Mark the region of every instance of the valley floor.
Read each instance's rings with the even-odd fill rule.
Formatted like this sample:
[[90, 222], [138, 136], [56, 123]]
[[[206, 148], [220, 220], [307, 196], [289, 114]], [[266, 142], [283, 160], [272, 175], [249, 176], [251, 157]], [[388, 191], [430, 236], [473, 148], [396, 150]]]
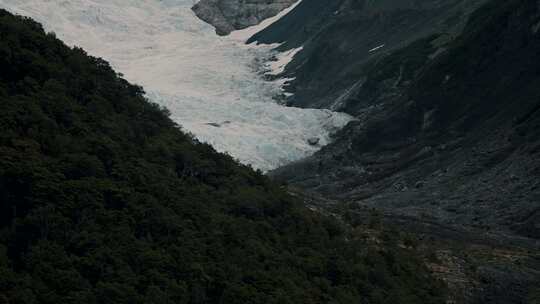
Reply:
[[405, 215], [397, 211], [386, 211], [343, 201], [325, 198], [315, 193], [289, 186], [289, 192], [294, 196], [299, 197], [312, 209], [324, 214], [331, 215], [346, 223], [367, 239], [376, 239], [381, 230], [394, 234], [406, 234], [403, 246], [414, 248], [423, 256], [424, 261], [433, 274], [447, 284], [449, 290], [447, 303], [522, 303], [524, 297], [535, 297], [534, 293], [538, 291], [533, 288], [540, 277], [540, 244], [537, 240], [499, 232], [490, 233], [483, 230], [465, 226], [458, 227], [423, 218]]

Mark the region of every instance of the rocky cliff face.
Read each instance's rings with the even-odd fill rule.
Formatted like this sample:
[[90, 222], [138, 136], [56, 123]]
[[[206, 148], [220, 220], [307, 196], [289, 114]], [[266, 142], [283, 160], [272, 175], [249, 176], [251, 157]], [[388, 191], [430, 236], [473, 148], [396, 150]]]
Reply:
[[218, 35], [226, 35], [235, 30], [242, 29], [259, 23], [263, 20], [274, 16], [298, 0], [202, 0], [193, 7], [193, 10], [199, 18], [214, 26]]

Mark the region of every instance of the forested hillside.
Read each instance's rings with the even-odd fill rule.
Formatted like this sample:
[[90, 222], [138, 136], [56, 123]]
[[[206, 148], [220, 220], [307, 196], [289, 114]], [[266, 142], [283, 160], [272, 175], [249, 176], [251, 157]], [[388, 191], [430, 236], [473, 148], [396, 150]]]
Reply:
[[81, 48], [70, 49], [32, 20], [14, 16], [0, 9], [0, 303], [350, 303], [442, 303], [442, 285], [432, 278], [412, 250], [404, 248], [395, 234], [379, 235], [368, 242], [334, 220], [311, 212], [266, 178], [186, 134], [167, 117], [167, 111], [145, 100], [142, 88], [128, 83], [102, 59], [90, 57]]

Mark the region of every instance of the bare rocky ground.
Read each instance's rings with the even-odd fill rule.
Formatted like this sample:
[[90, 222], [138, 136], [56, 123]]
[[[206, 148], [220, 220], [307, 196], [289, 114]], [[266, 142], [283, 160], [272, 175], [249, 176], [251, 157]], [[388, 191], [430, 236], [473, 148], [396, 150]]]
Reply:
[[540, 274], [540, 244], [528, 238], [519, 238], [501, 233], [486, 232], [482, 229], [473, 229], [469, 227], [460, 228], [427, 219], [403, 215], [398, 212], [385, 212], [378, 209], [326, 198], [289, 186], [290, 192], [296, 196], [302, 197], [308, 206], [317, 211], [333, 215], [352, 227], [366, 239], [377, 242], [382, 231], [400, 236], [404, 241], [402, 246], [415, 251], [423, 257], [426, 264], [435, 277], [445, 282], [448, 287], [448, 303], [537, 303], [532, 298], [537, 290]]
[[235, 30], [243, 29], [253, 25], [259, 24], [263, 20], [275, 16], [284, 9], [293, 4], [297, 0], [251, 0], [247, 1], [239, 0], [202, 0], [193, 7], [193, 10], [199, 18], [213, 25], [216, 29], [216, 33], [220, 35], [226, 35]]

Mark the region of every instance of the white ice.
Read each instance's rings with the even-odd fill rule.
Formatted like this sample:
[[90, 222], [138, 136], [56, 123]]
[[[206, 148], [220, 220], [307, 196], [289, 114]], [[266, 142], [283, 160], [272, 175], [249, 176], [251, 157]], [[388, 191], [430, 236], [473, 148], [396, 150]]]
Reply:
[[283, 52], [278, 52], [275, 56], [275, 60], [269, 62], [265, 65], [269, 70], [265, 73], [268, 75], [272, 75], [274, 76], [279, 75], [284, 72], [287, 65], [292, 61], [294, 57], [298, 52], [302, 51], [303, 47], [294, 48]]
[[386, 46], [384, 45], [386, 44], [381, 44], [383, 45], [380, 45], [369, 50], [368, 53], [371, 53], [380, 49]]
[[259, 59], [268, 57], [274, 46], [245, 46], [238, 37], [217, 37], [212, 27], [199, 20], [190, 9], [195, 0], [0, 0], [0, 6], [15, 13], [31, 17], [42, 23], [47, 31], [52, 31], [67, 44], [80, 46], [92, 55], [104, 58], [130, 81], [143, 86], [149, 99], [165, 106], [170, 110], [175, 121], [202, 141], [209, 142], [219, 151], [228, 153], [243, 163], [265, 171], [310, 155], [320, 148], [308, 144], [307, 139], [319, 136], [321, 146], [330, 142], [329, 134], [344, 126], [351, 119], [348, 115], [322, 110], [292, 108], [278, 105], [271, 97], [282, 93], [281, 87], [286, 80], [271, 82], [265, 81], [259, 71], [266, 64]]

